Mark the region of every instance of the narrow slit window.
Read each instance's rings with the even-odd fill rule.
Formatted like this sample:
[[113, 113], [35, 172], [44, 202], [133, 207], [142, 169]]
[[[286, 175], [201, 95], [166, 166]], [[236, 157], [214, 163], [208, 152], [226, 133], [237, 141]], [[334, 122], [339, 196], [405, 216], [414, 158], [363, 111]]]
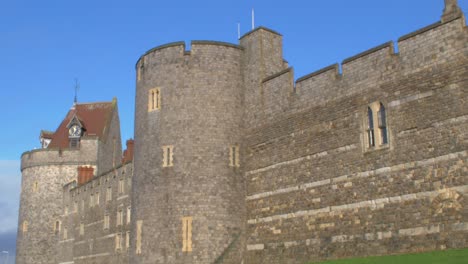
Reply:
[[79, 235], [82, 236], [84, 235], [84, 225], [82, 222], [80, 225], [79, 231]]
[[122, 247], [122, 235], [123, 234], [119, 233], [117, 235], [116, 233], [115, 240], [115, 248], [116, 250], [120, 250]]
[[106, 201], [108, 202], [112, 200], [112, 187], [108, 187], [106, 193]]
[[229, 165], [232, 167], [239, 167], [240, 165], [240, 159], [239, 150], [239, 146], [235, 145], [229, 147], [229, 153], [230, 161]]
[[373, 112], [371, 108], [369, 106], [367, 112], [368, 122], [368, 126], [367, 130], [368, 138], [368, 143], [369, 147], [374, 147], [375, 145], [374, 129]]
[[388, 143], [387, 128], [386, 115], [386, 111], [384, 106], [381, 102], [380, 104], [380, 107], [378, 113], [378, 124], [380, 132], [381, 138], [381, 144], [383, 145]]
[[117, 213], [117, 226], [123, 225], [123, 211], [121, 210], [120, 209]]
[[118, 188], [119, 194], [123, 194], [124, 192], [124, 181], [125, 180], [121, 179], [120, 178]]
[[38, 181], [34, 182], [33, 187], [33, 192], [37, 192], [38, 190], [38, 182], [36, 182]]
[[161, 92], [159, 88], [149, 89], [148, 102], [148, 111], [150, 111], [159, 110], [161, 107]]
[[138, 220], [136, 224], [137, 224], [136, 237], [136, 254], [138, 255], [142, 253], [142, 226], [143, 222], [142, 220]]
[[54, 231], [57, 235], [60, 231], [60, 221], [56, 221], [54, 225]]
[[110, 219], [109, 215], [106, 214], [104, 217], [104, 229], [109, 229], [110, 227]]
[[131, 220], [131, 207], [129, 207], [127, 208], [126, 223], [129, 224], [130, 224]]
[[172, 167], [173, 165], [173, 146], [163, 146], [163, 167]]
[[183, 217], [182, 220], [183, 244], [182, 242], [182, 251], [185, 252], [192, 252], [192, 217]]
[[28, 221], [23, 221], [22, 228], [23, 234], [24, 234], [28, 232]]
[[63, 230], [63, 240], [67, 240], [68, 238], [68, 230], [69, 229], [65, 228]]

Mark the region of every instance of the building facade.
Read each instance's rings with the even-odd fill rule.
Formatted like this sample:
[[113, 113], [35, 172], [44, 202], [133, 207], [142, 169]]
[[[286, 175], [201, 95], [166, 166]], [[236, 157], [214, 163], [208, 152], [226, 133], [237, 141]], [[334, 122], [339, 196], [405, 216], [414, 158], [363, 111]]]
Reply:
[[399, 38], [397, 43], [389, 42], [330, 66], [294, 81], [293, 70], [282, 57], [282, 35], [261, 26], [243, 36], [238, 45], [208, 41], [192, 41], [190, 51], [186, 51], [185, 43], [177, 42], [154, 48], [141, 56], [136, 65], [135, 139], [127, 142], [127, 150], [122, 154], [116, 101], [107, 103], [75, 104], [56, 132], [41, 131], [42, 149], [22, 154], [22, 187], [17, 248], [17, 263], [294, 263], [358, 256], [381, 255], [468, 247], [468, 106], [468, 31], [464, 15], [454, 0], [446, 0], [441, 21]]

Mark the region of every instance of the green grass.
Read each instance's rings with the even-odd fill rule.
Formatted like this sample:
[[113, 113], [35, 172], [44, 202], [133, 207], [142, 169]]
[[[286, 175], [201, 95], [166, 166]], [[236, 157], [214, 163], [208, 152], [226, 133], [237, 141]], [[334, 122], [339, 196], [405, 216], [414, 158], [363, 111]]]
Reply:
[[408, 264], [468, 264], [468, 249], [463, 249], [459, 250], [454, 250], [438, 251], [423, 253], [415, 254], [399, 255], [376, 257], [357, 258], [351, 259], [346, 259], [330, 261], [320, 262], [320, 264]]

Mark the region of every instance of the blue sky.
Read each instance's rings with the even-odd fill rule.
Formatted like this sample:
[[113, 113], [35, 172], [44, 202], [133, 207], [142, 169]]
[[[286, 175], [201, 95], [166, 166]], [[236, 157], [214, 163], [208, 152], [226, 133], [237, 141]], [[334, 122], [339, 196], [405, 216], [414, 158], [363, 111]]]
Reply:
[[[138, 57], [151, 48], [168, 42], [198, 40], [214, 40], [237, 43], [237, 22], [241, 23], [241, 33], [246, 33], [251, 27], [251, 7], [255, 8], [255, 24], [265, 26], [284, 34], [284, 58], [294, 67], [296, 78], [347, 58], [368, 49], [416, 30], [439, 20], [444, 6], [444, 0], [397, 0], [387, 1], [365, 0], [333, 0], [323, 1], [301, 0], [284, 1], [264, 0], [236, 1], [232, 0], [126, 1], [99, 1], [1, 0], [0, 5], [0, 104], [4, 112], [0, 116], [2, 147], [0, 153], [0, 209], [7, 212], [0, 220], [0, 251], [7, 247], [2, 239], [16, 230], [16, 222], [20, 182], [19, 159], [22, 152], [39, 147], [38, 137], [41, 129], [55, 130], [73, 103], [74, 79], [78, 78], [81, 86], [78, 96], [79, 102], [110, 101], [114, 97], [118, 97], [123, 140], [133, 137], [133, 130], [135, 74], [134, 67]], [[459, 0], [459, 4], [464, 11], [468, 11], [468, 0]]]

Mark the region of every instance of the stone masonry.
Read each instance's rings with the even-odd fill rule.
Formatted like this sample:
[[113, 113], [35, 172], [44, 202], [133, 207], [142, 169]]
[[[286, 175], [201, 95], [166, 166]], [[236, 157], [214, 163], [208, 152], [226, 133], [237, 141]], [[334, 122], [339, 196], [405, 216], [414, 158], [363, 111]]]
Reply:
[[[455, 0], [447, 0], [440, 21], [402, 37], [395, 43], [389, 42], [325, 68], [294, 80], [293, 70], [282, 57], [282, 35], [262, 26], [242, 36], [239, 45], [210, 41], [193, 41], [189, 52], [183, 42], [176, 42], [150, 49], [136, 63], [135, 141], [129, 141], [122, 158], [119, 122], [116, 104], [107, 119], [84, 118], [68, 121], [67, 129], [76, 123], [88, 128], [76, 149], [55, 147], [61, 130], [46, 135], [52, 138], [51, 147], [24, 153], [22, 157], [22, 187], [18, 236], [17, 263], [97, 264], [124, 263], [138, 264], [161, 263], [187, 264], [192, 263], [284, 263], [299, 264], [323, 260], [362, 256], [408, 253], [468, 247], [468, 56], [468, 30], [463, 13]], [[102, 133], [91, 134], [93, 127], [99, 127]]]

